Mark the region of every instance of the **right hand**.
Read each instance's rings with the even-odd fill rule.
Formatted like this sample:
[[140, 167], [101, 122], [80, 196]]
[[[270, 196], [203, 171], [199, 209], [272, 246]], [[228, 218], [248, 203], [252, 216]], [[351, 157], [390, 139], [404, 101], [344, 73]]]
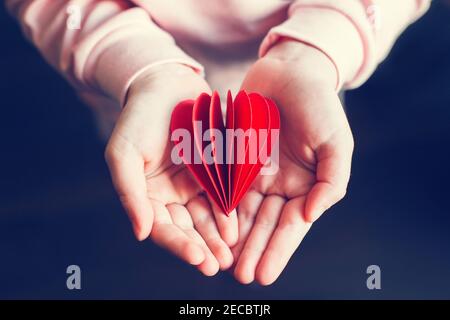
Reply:
[[172, 144], [169, 138], [169, 127], [172, 110], [178, 102], [188, 99], [195, 99], [202, 91], [210, 94], [211, 90], [205, 80], [190, 68], [180, 64], [165, 64], [151, 69], [137, 78], [130, 87], [127, 102], [120, 116], [107, 146], [105, 155], [117, 193], [131, 221], [137, 240], [143, 240], [150, 236], [152, 240], [192, 265], [196, 265], [204, 275], [215, 275], [219, 269], [226, 269], [233, 264], [233, 256], [230, 249], [237, 241], [237, 218], [235, 210], [228, 218], [210, 201], [184, 165], [177, 166], [172, 163], [170, 156]]

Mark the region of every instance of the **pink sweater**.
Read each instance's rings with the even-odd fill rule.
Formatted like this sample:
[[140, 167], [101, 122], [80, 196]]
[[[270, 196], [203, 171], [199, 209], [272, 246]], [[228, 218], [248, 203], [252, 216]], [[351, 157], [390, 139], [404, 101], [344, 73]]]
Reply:
[[[25, 33], [36, 46], [49, 63], [57, 69], [72, 83], [87, 102], [108, 117], [113, 117], [110, 105], [123, 105], [129, 85], [141, 72], [156, 65], [171, 62], [186, 64], [200, 73], [205, 73], [213, 89], [236, 88], [249, 64], [256, 58], [256, 50], [249, 49], [250, 56], [236, 54], [257, 43], [259, 47], [259, 55], [263, 56], [281, 37], [288, 37], [315, 47], [328, 56], [335, 66], [339, 87], [354, 88], [363, 83], [386, 56], [398, 35], [411, 23], [427, 10], [431, 0], [299, 0], [295, 1], [271, 0], [159, 0], [6, 0], [7, 6], [20, 22]], [[237, 79], [233, 85], [231, 78]]]

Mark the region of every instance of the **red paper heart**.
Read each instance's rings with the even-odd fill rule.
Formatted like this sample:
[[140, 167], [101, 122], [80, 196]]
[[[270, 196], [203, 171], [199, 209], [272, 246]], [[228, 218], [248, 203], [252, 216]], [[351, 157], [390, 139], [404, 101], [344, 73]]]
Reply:
[[[215, 91], [212, 96], [205, 93], [201, 94], [196, 100], [188, 100], [180, 102], [173, 110], [170, 129], [176, 147], [175, 154], [180, 157], [203, 188], [225, 214], [229, 214], [239, 203], [270, 156], [280, 127], [280, 119], [278, 109], [273, 101], [256, 93], [248, 94], [244, 91], [240, 91], [233, 101], [230, 91], [227, 97], [226, 124], [224, 124], [219, 96]], [[175, 130], [181, 130], [177, 135]]]

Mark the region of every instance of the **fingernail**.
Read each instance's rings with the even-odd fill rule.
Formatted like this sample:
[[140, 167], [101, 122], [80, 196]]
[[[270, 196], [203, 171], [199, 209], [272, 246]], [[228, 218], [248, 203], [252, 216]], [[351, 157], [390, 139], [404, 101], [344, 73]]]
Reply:
[[132, 226], [133, 230], [135, 236], [138, 241], [142, 241], [145, 240], [143, 234], [142, 236], [141, 228], [136, 224], [132, 222]]

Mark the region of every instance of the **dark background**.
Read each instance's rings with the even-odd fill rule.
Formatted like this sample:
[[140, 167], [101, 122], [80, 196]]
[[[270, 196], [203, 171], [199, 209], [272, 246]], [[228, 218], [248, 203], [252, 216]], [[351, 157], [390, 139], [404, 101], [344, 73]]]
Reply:
[[[114, 193], [103, 158], [104, 144], [99, 140], [91, 113], [78, 100], [70, 88], [39, 56], [35, 49], [24, 40], [15, 22], [0, 8], [0, 105], [0, 298], [173, 298], [184, 299], [211, 298], [294, 299], [317, 298], [450, 298], [450, 6], [436, 0], [430, 12], [401, 37], [389, 58], [363, 88], [347, 93], [346, 105], [356, 142], [352, 177], [347, 198], [329, 211], [312, 229], [278, 281], [270, 287], [240, 285], [226, 272], [209, 279], [150, 242], [139, 243], [134, 240], [130, 226]], [[81, 265], [82, 273], [82, 291], [66, 290], [66, 267], [71, 264]], [[366, 267], [372, 264], [380, 265], [382, 274], [382, 290], [372, 292], [366, 288]]]

